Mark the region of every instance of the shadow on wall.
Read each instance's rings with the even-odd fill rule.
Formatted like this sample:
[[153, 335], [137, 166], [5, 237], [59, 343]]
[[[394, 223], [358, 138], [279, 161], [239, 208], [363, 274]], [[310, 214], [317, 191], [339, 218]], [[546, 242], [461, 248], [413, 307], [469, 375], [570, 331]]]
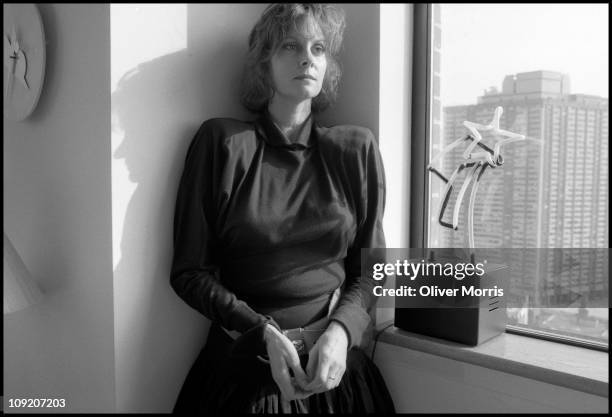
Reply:
[[201, 122], [212, 117], [233, 115], [239, 118], [238, 87], [242, 68], [235, 65], [236, 57], [243, 57], [245, 45], [233, 45], [225, 42], [216, 50], [200, 51], [182, 50], [139, 65], [122, 77], [111, 99], [115, 126], [123, 135], [123, 140], [113, 155], [113, 159], [124, 159], [130, 177], [119, 179], [121, 184], [135, 183], [136, 187], [123, 213], [112, 213], [124, 217], [120, 248], [121, 256], [114, 273], [117, 401], [117, 411], [170, 411], [188, 369], [203, 344], [208, 325], [201, 314], [187, 306], [170, 288], [169, 275], [172, 253], [172, 236], [175, 199], [187, 149]]

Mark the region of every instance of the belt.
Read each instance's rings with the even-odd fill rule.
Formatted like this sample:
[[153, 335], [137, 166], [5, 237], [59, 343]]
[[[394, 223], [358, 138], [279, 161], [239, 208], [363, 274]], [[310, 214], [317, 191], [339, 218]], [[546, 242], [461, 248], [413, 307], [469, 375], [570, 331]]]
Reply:
[[[341, 289], [337, 288], [332, 294], [328, 308], [327, 316], [313, 322], [304, 327], [280, 330], [286, 337], [291, 341], [295, 347], [298, 355], [302, 355], [307, 354], [326, 329], [329, 323], [329, 317], [336, 307], [340, 297]], [[241, 334], [240, 332], [226, 329], [225, 327], [221, 326], [222, 329], [234, 340], [238, 338]]]

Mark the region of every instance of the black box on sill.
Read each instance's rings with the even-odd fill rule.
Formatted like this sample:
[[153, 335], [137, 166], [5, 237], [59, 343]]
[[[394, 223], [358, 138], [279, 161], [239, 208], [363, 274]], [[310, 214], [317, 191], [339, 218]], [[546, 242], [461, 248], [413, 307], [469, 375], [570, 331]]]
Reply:
[[[395, 326], [407, 331], [474, 346], [482, 343], [504, 332], [507, 321], [505, 303], [502, 297], [483, 296], [474, 297], [466, 302], [471, 307], [452, 307], [453, 297], [425, 297], [414, 297], [410, 300], [402, 301], [401, 307], [397, 307], [397, 297], [395, 312]], [[508, 267], [503, 265], [487, 265], [481, 281], [488, 288], [495, 286], [499, 288], [505, 288], [509, 278]], [[466, 305], [465, 297], [456, 297], [457, 305]], [[455, 282], [449, 285], [462, 286], [461, 282]], [[437, 302], [441, 307], [435, 308]]]

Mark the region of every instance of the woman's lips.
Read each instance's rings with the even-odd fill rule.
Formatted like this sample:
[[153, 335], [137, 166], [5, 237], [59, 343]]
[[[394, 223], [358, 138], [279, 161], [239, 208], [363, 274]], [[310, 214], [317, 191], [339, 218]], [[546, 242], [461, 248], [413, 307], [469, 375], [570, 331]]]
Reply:
[[307, 79], [310, 80], [316, 81], [316, 78], [310, 75], [299, 75], [301, 76], [294, 77], [294, 79], [303, 80]]

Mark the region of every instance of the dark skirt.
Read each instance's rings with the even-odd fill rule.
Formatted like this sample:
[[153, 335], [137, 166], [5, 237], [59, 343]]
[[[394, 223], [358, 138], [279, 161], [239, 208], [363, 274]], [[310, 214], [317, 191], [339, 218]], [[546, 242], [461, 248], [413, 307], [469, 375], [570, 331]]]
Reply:
[[[311, 413], [316, 414], [339, 413], [362, 413], [395, 414], [394, 404], [378, 368], [360, 348], [353, 348], [348, 352], [346, 370], [338, 387], [326, 392], [312, 395], [304, 400], [280, 401], [280, 392], [272, 377], [269, 364], [254, 356], [248, 357], [232, 357], [228, 355], [229, 347], [233, 340], [218, 326], [213, 324], [206, 343], [189, 372], [177, 399], [173, 413], [204, 413], [205, 415], [247, 413]], [[306, 367], [308, 355], [300, 356], [302, 367]]]

